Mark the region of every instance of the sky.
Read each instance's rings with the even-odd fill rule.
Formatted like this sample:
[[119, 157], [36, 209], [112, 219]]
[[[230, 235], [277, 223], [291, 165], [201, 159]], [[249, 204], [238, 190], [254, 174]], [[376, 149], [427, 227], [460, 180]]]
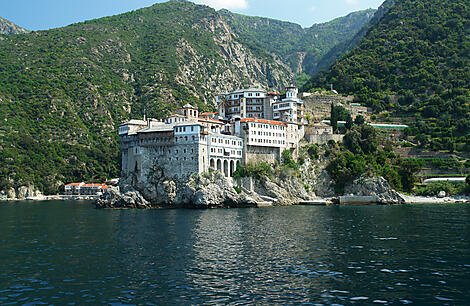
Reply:
[[[156, 4], [167, 0], [0, 0], [0, 16], [11, 21], [20, 26], [30, 30], [45, 30], [64, 26], [78, 22], [122, 13]], [[370, 8], [378, 8], [384, 0], [193, 0], [193, 2], [208, 5], [216, 9], [225, 8], [237, 13], [246, 15], [267, 17], [292, 22], [308, 27], [316, 23], [326, 22], [354, 11]]]

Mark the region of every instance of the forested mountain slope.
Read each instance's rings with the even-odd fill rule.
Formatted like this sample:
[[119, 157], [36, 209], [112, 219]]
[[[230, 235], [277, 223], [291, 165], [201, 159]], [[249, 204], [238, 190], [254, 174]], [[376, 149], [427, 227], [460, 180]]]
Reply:
[[330, 70], [316, 76], [305, 86], [304, 90], [317, 87], [327, 87], [331, 84], [342, 93], [355, 94], [359, 100], [378, 111], [390, 111], [412, 126], [410, 133], [417, 136], [417, 141], [423, 146], [436, 150], [454, 150], [470, 152], [470, 3], [465, 0], [396, 0], [383, 3], [391, 6], [378, 23], [372, 26], [358, 46], [334, 64]]
[[184, 103], [192, 103], [204, 108], [215, 92], [256, 84], [271, 88], [281, 89], [294, 76], [289, 68], [274, 56], [265, 52], [254, 55], [249, 49], [234, 39], [235, 35], [216, 11], [208, 7], [185, 2], [172, 1], [129, 13], [81, 23], [62, 28], [21, 35], [1, 36], [0, 49], [0, 190], [13, 185], [22, 185], [32, 182], [46, 192], [52, 192], [64, 181], [101, 179], [119, 176], [118, 152], [115, 133], [117, 125], [127, 118], [142, 116], [145, 108], [147, 115], [160, 118]]
[[[265, 23], [276, 26], [262, 28], [265, 34], [273, 39], [272, 46], [264, 42], [259, 46], [250, 45], [240, 28], [242, 21], [234, 22], [226, 11], [218, 12], [208, 7], [184, 1], [171, 1], [132, 12], [71, 25], [66, 27], [20, 35], [0, 35], [0, 190], [32, 183], [46, 193], [55, 192], [64, 182], [90, 180], [100, 181], [106, 178], [119, 176], [119, 152], [116, 141], [116, 128], [122, 121], [143, 116], [145, 109], [149, 117], [161, 118], [172, 112], [180, 105], [188, 103], [196, 104], [202, 109], [209, 109], [217, 92], [258, 85], [279, 91], [296, 76], [289, 58], [296, 52], [310, 54], [313, 43], [326, 52], [323, 41], [337, 42], [349, 36], [370, 17], [371, 11], [354, 14], [327, 24], [304, 30], [297, 26], [291, 25], [303, 33], [293, 50], [279, 51], [276, 43], [285, 40], [284, 34], [291, 32], [286, 23], [260, 18]], [[235, 20], [245, 20], [244, 16], [236, 15]]]
[[347, 15], [322, 24], [315, 24], [309, 28], [303, 28], [298, 24], [265, 18], [240, 15], [232, 13], [226, 10], [220, 11], [224, 18], [238, 36], [242, 42], [256, 52], [258, 50], [266, 50], [277, 55], [290, 66], [293, 71], [297, 73], [302, 73], [311, 74], [320, 58], [338, 44], [351, 39], [362, 27], [368, 23], [375, 13], [373, 9], [360, 11], [351, 13]]

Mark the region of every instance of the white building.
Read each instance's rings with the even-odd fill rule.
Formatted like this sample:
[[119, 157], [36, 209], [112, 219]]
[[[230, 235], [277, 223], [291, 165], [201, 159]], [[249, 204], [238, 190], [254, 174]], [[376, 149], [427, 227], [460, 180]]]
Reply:
[[266, 90], [259, 88], [250, 88], [227, 93], [216, 95], [216, 102], [218, 105], [218, 115], [227, 119], [231, 119], [237, 116], [243, 118], [257, 118], [272, 119], [272, 109], [271, 105], [278, 99], [278, 93], [268, 92]]
[[294, 86], [290, 86], [286, 88], [286, 96], [284, 99], [277, 101], [272, 105], [273, 113], [273, 119], [302, 125], [304, 124], [304, 112], [303, 101], [298, 98], [298, 88]]

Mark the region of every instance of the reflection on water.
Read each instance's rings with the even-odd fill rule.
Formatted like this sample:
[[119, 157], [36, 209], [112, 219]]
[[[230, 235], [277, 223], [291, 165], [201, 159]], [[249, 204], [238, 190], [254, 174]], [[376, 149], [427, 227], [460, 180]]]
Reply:
[[223, 304], [271, 303], [378, 304], [468, 304], [470, 297], [467, 287], [470, 280], [470, 205], [457, 206], [343, 207], [286, 207], [259, 209], [203, 210], [96, 211], [87, 202], [50, 202], [38, 204], [28, 203], [0, 204], [0, 304], [15, 302], [19, 304], [42, 303], [65, 304], [69, 303], [176, 304], [200, 303]]

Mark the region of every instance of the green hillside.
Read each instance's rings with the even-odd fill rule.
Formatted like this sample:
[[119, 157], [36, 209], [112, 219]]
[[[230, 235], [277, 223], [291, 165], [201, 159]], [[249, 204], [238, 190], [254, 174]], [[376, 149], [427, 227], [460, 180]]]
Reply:
[[102, 180], [107, 177], [119, 177], [119, 154], [116, 142], [116, 128], [122, 121], [132, 117], [142, 117], [145, 108], [149, 116], [161, 118], [184, 103], [191, 102], [206, 110], [214, 92], [255, 84], [278, 89], [293, 77], [289, 68], [271, 55], [260, 52], [256, 55], [233, 39], [233, 34], [214, 9], [189, 3], [173, 1], [133, 12], [72, 25], [64, 28], [18, 35], [0, 36], [0, 189], [33, 183], [45, 192], [54, 192], [63, 183], [79, 180]]
[[[296, 25], [265, 19], [258, 19], [271, 25], [262, 28], [262, 32], [248, 31], [257, 38], [270, 37], [274, 42], [264, 41], [259, 45], [250, 44], [247, 36], [242, 35], [245, 26], [250, 28], [249, 17], [231, 14], [226, 11], [217, 12], [206, 6], [175, 0], [132, 12], [71, 25], [63, 28], [17, 35], [0, 35], [0, 190], [32, 184], [47, 193], [55, 192], [65, 183], [73, 181], [99, 181], [120, 175], [120, 164], [116, 133], [117, 126], [126, 119], [142, 117], [145, 109], [149, 117], [161, 118], [187, 102], [198, 105], [202, 110], [211, 108], [216, 92], [227, 91], [243, 87], [259, 85], [279, 91], [296, 76], [290, 61], [292, 52], [312, 52], [313, 48], [320, 48], [322, 53], [334, 43], [352, 34], [371, 12], [363, 12], [305, 30]], [[276, 43], [298, 30], [302, 33], [293, 49], [276, 52]], [[318, 34], [319, 43], [311, 38]]]
[[[313, 77], [303, 89], [307, 90], [318, 87], [328, 88], [331, 83], [340, 93], [355, 94], [358, 100], [373, 108], [378, 112], [387, 111], [412, 126], [409, 132], [419, 144], [434, 150], [470, 151], [470, 4], [466, 0], [397, 0], [376, 24], [370, 28], [364, 38], [357, 47], [335, 63], [330, 70]], [[393, 1], [388, 1], [383, 5], [390, 5]]]
[[325, 23], [312, 25], [310, 28], [303, 28], [297, 24], [267, 18], [247, 16], [232, 13], [226, 10], [222, 10], [221, 13], [229, 25], [233, 28], [235, 33], [239, 35], [241, 41], [253, 50], [266, 50], [281, 57], [291, 68], [294, 72], [311, 74], [320, 58], [328, 52], [336, 45], [350, 39], [373, 17], [375, 10], [370, 9], [361, 11], [354, 12], [344, 17], [341, 17]]

